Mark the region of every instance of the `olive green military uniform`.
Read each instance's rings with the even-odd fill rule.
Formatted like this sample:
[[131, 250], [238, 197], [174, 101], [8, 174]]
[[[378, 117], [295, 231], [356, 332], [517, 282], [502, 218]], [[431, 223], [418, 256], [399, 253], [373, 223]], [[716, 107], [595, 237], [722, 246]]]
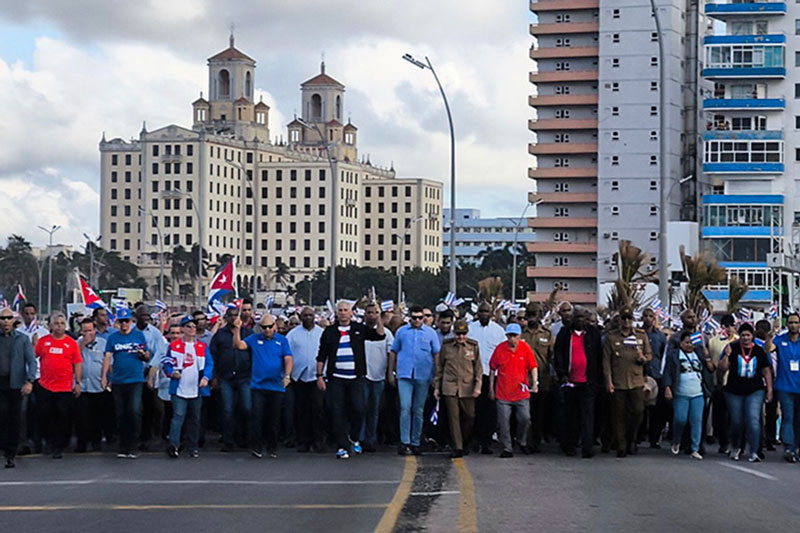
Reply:
[[443, 397], [447, 412], [451, 439], [454, 450], [463, 450], [465, 441], [469, 440], [475, 420], [475, 403], [474, 392], [481, 390], [483, 373], [478, 343], [471, 339], [465, 338], [463, 344], [458, 344], [455, 339], [448, 339], [443, 342], [439, 356], [434, 383], [435, 390]]
[[537, 363], [539, 387], [537, 392], [531, 394], [530, 403], [531, 426], [528, 441], [533, 450], [537, 451], [543, 438], [544, 417], [553, 411], [551, 390], [553, 385], [550, 369], [553, 361], [554, 337], [550, 329], [540, 324], [534, 328], [528, 327], [523, 330], [521, 337], [533, 349]]
[[[617, 438], [618, 451], [626, 450], [635, 452], [636, 433], [641, 422], [644, 410], [645, 364], [652, 360], [652, 352], [647, 335], [643, 330], [634, 329], [630, 335], [625, 335], [620, 329], [608, 332], [603, 352], [603, 370], [606, 387], [610, 382], [614, 387], [614, 392], [612, 397]], [[645, 361], [639, 361], [639, 353], [643, 355]]]

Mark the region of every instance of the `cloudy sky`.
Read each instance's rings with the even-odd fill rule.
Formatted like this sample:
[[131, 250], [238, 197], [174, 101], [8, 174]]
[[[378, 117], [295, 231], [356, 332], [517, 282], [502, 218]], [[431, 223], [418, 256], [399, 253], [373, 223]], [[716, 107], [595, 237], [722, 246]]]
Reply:
[[144, 120], [150, 130], [170, 123], [191, 126], [191, 102], [207, 89], [206, 58], [227, 47], [231, 23], [235, 26], [236, 47], [257, 60], [256, 90], [272, 108], [270, 122], [273, 138], [285, 133], [285, 125], [299, 106], [299, 84], [316, 74], [324, 51], [328, 73], [346, 85], [346, 113], [359, 128], [359, 150], [378, 165], [394, 165], [400, 176], [427, 177], [449, 182], [449, 135], [443, 106], [432, 76], [401, 60], [404, 52], [431, 57], [449, 97], [457, 136], [458, 207], [479, 207], [484, 216], [520, 216], [530, 185], [526, 177], [530, 158], [527, 153], [529, 109], [527, 105], [530, 38], [526, 30], [532, 18], [525, 1], [445, 0], [368, 1], [346, 0], [138, 0], [110, 2], [106, 0], [0, 0], [0, 117], [0, 211], [5, 215], [4, 234], [19, 233], [38, 245], [46, 242], [46, 234], [35, 227], [60, 224], [57, 241], [74, 244], [82, 242], [82, 232], [98, 235], [99, 143], [103, 131], [108, 138], [137, 136]]

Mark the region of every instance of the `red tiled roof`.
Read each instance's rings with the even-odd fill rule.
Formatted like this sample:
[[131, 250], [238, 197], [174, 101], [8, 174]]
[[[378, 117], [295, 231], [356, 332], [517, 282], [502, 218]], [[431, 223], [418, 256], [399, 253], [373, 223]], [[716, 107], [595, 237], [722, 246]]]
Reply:
[[335, 127], [340, 127], [343, 125], [337, 120], [333, 119], [326, 123], [326, 126]]
[[241, 59], [250, 61], [254, 61], [254, 60], [234, 47], [232, 46], [207, 59], [210, 61], [215, 60], [232, 60]]
[[321, 73], [301, 84], [301, 86], [317, 85], [324, 86], [335, 86], [339, 87], [344, 88], [344, 85], [339, 82], [326, 74]]

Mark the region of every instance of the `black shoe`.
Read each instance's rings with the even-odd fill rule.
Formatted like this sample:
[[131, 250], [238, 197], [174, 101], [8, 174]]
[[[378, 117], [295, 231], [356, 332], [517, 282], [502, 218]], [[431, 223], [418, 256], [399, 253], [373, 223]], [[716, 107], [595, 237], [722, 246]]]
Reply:
[[63, 457], [62, 452], [60, 451], [54, 451], [53, 455], [52, 456], [53, 459], [62, 459]]
[[308, 453], [310, 450], [310, 446], [305, 444], [301, 445], [298, 445], [297, 450], [298, 453]]
[[189, 455], [190, 458], [199, 458], [199, 451], [197, 450], [193, 450]]
[[625, 451], [621, 449], [617, 451], [616, 456], [618, 458], [625, 458], [627, 455], [626, 451]]
[[464, 456], [464, 452], [461, 450], [456, 449], [451, 452], [450, 457], [452, 459], [461, 458]]
[[587, 459], [591, 458], [595, 456], [595, 452], [590, 450], [591, 451], [583, 450], [581, 456], [583, 457], [581, 458]]
[[365, 444], [364, 449], [365, 452], [370, 453], [375, 453], [377, 450], [374, 444]]
[[533, 452], [534, 454], [532, 447], [528, 446], [529, 445], [525, 445], [521, 447], [521, 450], [524, 455], [531, 455]]
[[532, 445], [534, 446], [530, 446], [530, 449], [532, 454], [536, 454], [541, 453], [541, 450], [539, 445]]
[[770, 443], [769, 442], [766, 446], [767, 451], [776, 451], [774, 444]]
[[463, 456], [467, 456], [469, 455], [471, 451], [469, 447], [465, 447], [461, 452], [463, 453]]
[[418, 456], [424, 455], [420, 446], [411, 446], [410, 448], [413, 455]]
[[284, 442], [284, 447], [287, 448], [294, 448], [295, 446], [295, 441], [293, 440], [288, 440]]
[[609, 447], [607, 446], [602, 446], [601, 449], [601, 453], [605, 454], [608, 453], [609, 453]]
[[488, 446], [481, 446], [480, 453], [484, 455], [491, 455], [493, 454], [493, 450]]
[[167, 455], [172, 458], [177, 458], [179, 457], [179, 453], [176, 447], [169, 445], [167, 449]]
[[5, 467], [6, 469], [15, 468], [15, 462], [13, 458], [6, 458], [5, 463]]
[[413, 452], [410, 446], [401, 444], [398, 448], [398, 455], [404, 456], [408, 456], [413, 455]]
[[650, 443], [650, 448], [653, 449], [661, 449], [661, 447], [659, 443]]
[[565, 455], [569, 457], [573, 457], [576, 456], [576, 451], [573, 449], [568, 449], [570, 450], [565, 450]]
[[502, 458], [511, 458], [513, 457], [513, 453], [509, 451], [505, 450], [504, 450], [500, 453], [499, 457]]
[[229, 443], [225, 443], [220, 447], [220, 452], [224, 453], [228, 453], [233, 451], [234, 449], [234, 445]]
[[638, 453], [638, 445], [633, 444], [635, 445], [628, 445], [626, 449], [626, 453], [629, 455], [637, 455]]

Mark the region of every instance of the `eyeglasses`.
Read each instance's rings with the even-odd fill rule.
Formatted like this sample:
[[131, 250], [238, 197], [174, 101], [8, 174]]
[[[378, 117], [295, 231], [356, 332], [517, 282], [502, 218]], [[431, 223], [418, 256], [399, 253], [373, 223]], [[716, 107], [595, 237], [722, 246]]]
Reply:
[[261, 325], [262, 329], [270, 329], [276, 326], [275, 325], [274, 323], [272, 324], [263, 324]]
[[0, 316], [0, 320], [12, 320], [15, 318], [12, 316]]
[[419, 320], [423, 319], [423, 315], [416, 315], [415, 316], [411, 316], [409, 317], [413, 320]]
[[186, 323], [188, 324], [183, 325], [183, 327], [192, 328], [196, 328], [196, 324], [192, 323]]
[[422, 316], [426, 317], [430, 317], [434, 316], [430, 313], [427, 313]]
[[634, 317], [632, 316], [621, 316], [620, 319], [623, 320], [633, 320]]
[[467, 336], [468, 334], [468, 332], [457, 332], [456, 331], [455, 336]]

